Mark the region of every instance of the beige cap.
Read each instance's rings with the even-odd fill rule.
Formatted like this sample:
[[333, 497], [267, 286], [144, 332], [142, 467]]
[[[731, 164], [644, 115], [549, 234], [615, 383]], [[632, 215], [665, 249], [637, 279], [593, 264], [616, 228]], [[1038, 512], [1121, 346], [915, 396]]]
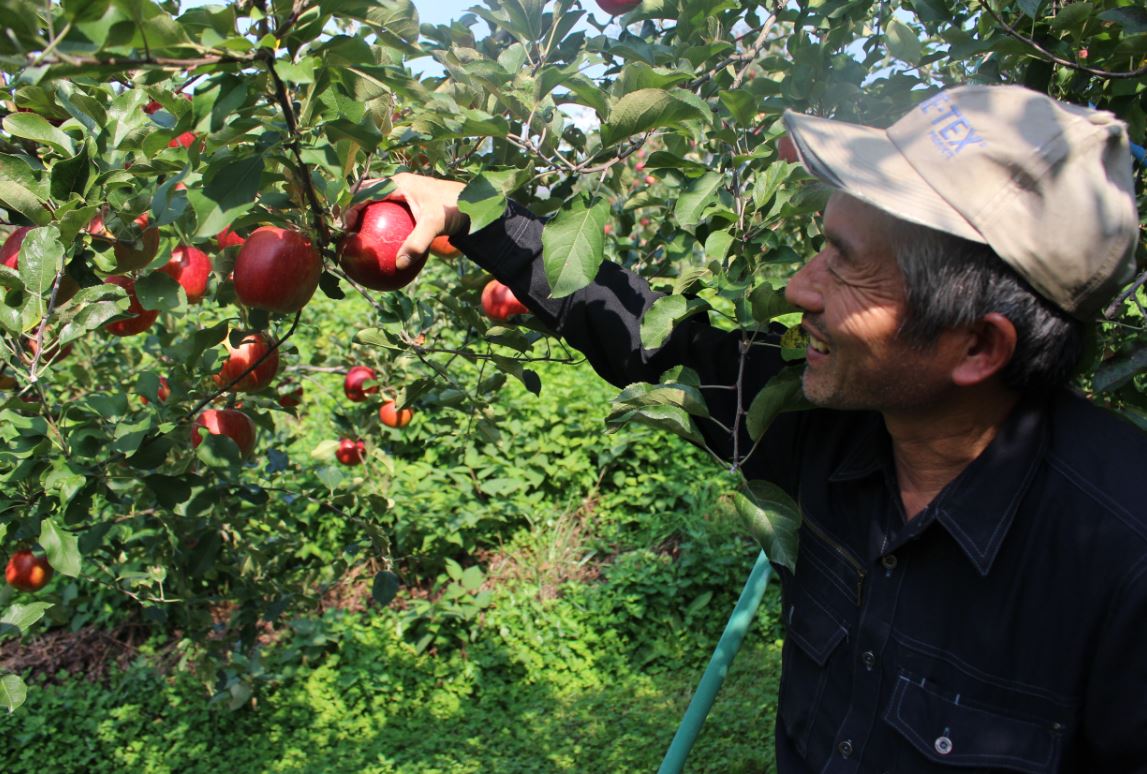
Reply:
[[832, 186], [899, 218], [988, 245], [1041, 294], [1072, 315], [1085, 319], [1098, 311], [1133, 274], [1138, 218], [1126, 126], [1109, 113], [1067, 104], [1020, 86], [973, 86], [950, 88], [922, 102], [886, 130], [787, 112], [783, 118], [808, 171]]

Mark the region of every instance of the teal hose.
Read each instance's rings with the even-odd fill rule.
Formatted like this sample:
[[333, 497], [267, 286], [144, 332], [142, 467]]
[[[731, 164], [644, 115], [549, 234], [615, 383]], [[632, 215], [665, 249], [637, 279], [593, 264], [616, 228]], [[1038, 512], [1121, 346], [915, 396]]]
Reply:
[[711, 708], [731, 664], [742, 644], [745, 635], [754, 618], [768, 583], [771, 567], [763, 550], [758, 557], [743, 590], [659, 769], [659, 774], [677, 774], [683, 770], [685, 761]]

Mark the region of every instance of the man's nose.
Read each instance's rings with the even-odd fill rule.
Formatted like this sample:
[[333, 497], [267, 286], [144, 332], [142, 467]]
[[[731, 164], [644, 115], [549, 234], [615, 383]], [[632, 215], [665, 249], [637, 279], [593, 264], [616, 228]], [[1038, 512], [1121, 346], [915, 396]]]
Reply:
[[785, 297], [788, 302], [807, 312], [816, 313], [823, 311], [822, 279], [824, 270], [822, 255], [819, 253], [811, 259], [795, 274], [790, 279], [785, 290]]

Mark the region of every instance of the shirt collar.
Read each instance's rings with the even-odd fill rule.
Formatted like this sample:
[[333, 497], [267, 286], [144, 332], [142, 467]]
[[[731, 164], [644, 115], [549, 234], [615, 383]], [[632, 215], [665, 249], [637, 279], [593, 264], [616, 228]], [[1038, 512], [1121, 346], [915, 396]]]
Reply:
[[[1019, 402], [984, 452], [963, 470], [907, 528], [915, 535], [935, 520], [941, 523], [981, 573], [986, 576], [1014, 519], [1017, 509], [1033, 478], [1045, 451], [1048, 439], [1045, 400], [1026, 399]], [[857, 481], [879, 472], [886, 472], [888, 481], [895, 482], [890, 442], [882, 417], [874, 412], [869, 419], [860, 424], [850, 447], [829, 476], [831, 482]], [[892, 491], [889, 496], [898, 497], [898, 491]]]
[[983, 577], [987, 575], [1042, 460], [1048, 441], [1046, 402], [1041, 400], [1027, 399], [1019, 402], [984, 452], [964, 469], [959, 476], [943, 489], [929, 507], [975, 565]]

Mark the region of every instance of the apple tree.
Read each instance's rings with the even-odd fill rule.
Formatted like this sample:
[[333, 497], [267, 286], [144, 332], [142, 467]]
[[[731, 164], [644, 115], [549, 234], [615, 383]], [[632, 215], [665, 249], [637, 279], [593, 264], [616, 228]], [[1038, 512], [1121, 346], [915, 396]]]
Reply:
[[[377, 602], [387, 604], [397, 590], [386, 486], [363, 479], [352, 485], [326, 467], [290, 460], [281, 452], [301, 408], [280, 368], [348, 369], [336, 354], [299, 361], [324, 334], [308, 303], [315, 291], [331, 299], [365, 298], [371, 311], [355, 335], [388, 389], [396, 422], [405, 408], [455, 413], [486, 440], [499, 441], [496, 395], [508, 378], [541, 389], [531, 363], [561, 353], [550, 332], [515, 309], [488, 317], [479, 310], [489, 278], [463, 257], [429, 264], [435, 279], [379, 291], [362, 285], [341, 248], [368, 230], [347, 212], [387, 194], [386, 177], [404, 170], [464, 180], [463, 207], [476, 231], [499, 217], [512, 198], [549, 217], [544, 234], [546, 274], [557, 297], [590, 283], [603, 260], [643, 273], [664, 294], [643, 321], [643, 342], [655, 348], [681, 320], [697, 315], [742, 334], [747, 349], [771, 326], [793, 327], [798, 317], [782, 298], [785, 279], [816, 248], [823, 193], [804, 176], [783, 142], [780, 114], [788, 108], [870, 124], [888, 123], [933, 88], [953, 82], [1016, 82], [1119, 114], [1140, 146], [1147, 126], [1147, 11], [1123, 0], [1068, 3], [1034, 0], [968, 5], [949, 0], [766, 2], [488, 0], [449, 25], [422, 25], [408, 0], [253, 0], [181, 10], [175, 0], [78, 0], [56, 3], [7, 0], [1, 8], [0, 219], [7, 234], [0, 277], [0, 541], [7, 556], [30, 550], [56, 571], [55, 585], [33, 595], [4, 591], [4, 627], [24, 632], [45, 617], [63, 624], [84, 596], [109, 595], [137, 606], [144, 620], [186, 633], [218, 673], [235, 675], [237, 653], [251, 653], [268, 624], [314, 605], [320, 583], [353, 567], [369, 567]], [[1084, 388], [1144, 423], [1143, 275], [1099, 319]], [[612, 428], [640, 422], [700, 441], [693, 419], [707, 410], [694, 375], [678, 370], [620, 393], [605, 420]], [[742, 480], [729, 499], [776, 562], [790, 561], [797, 512], [765, 482]], [[777, 412], [799, 407], [800, 342], [793, 333], [781, 341], [793, 365], [762, 390], [735, 421], [757, 442]], [[364, 452], [352, 440], [315, 449], [320, 460], [353, 464]], [[354, 546], [332, 562], [315, 558], [311, 540], [332, 532], [331, 541]], [[215, 686], [236, 707], [250, 697], [251, 681], [229, 679]], [[19, 677], [0, 677], [9, 708], [23, 700]], [[209, 636], [221, 618], [240, 645]], [[751, 448], [737, 448], [729, 467], [736, 473]], [[334, 513], [345, 532], [322, 525]]]

